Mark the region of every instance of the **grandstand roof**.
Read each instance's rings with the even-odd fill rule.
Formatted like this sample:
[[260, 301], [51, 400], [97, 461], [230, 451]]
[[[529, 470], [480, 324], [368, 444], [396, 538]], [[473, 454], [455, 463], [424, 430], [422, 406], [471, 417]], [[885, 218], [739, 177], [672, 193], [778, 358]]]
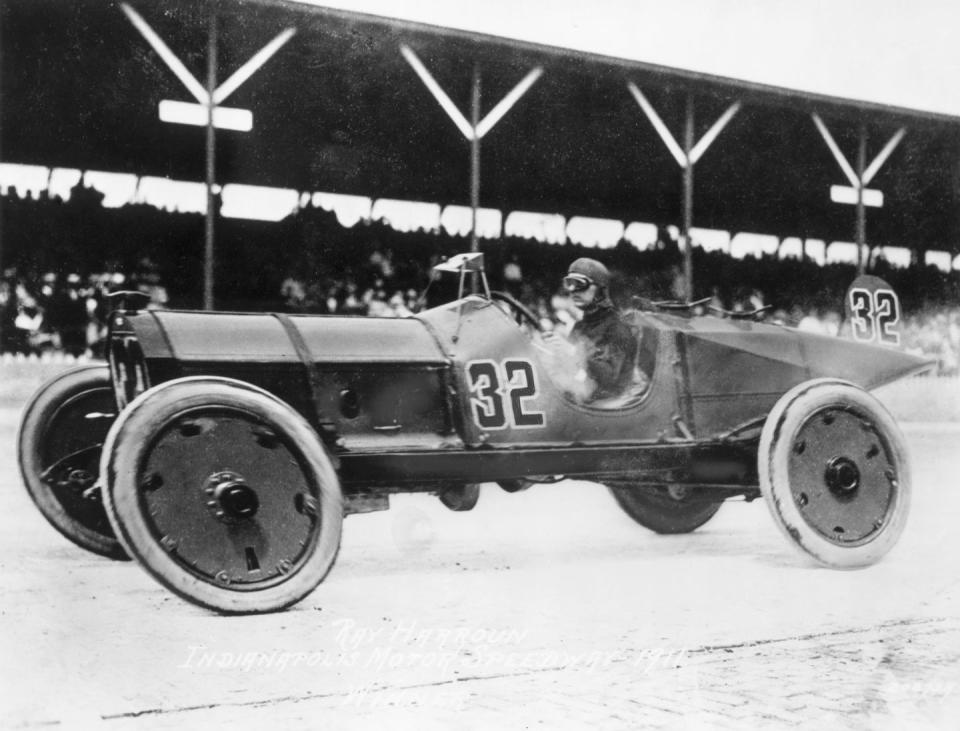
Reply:
[[486, 0], [480, 4], [472, 0], [297, 0], [302, 3], [430, 25], [660, 67], [670, 74], [685, 71], [745, 88], [762, 88], [782, 96], [841, 99], [844, 104], [905, 110], [907, 114], [946, 118], [960, 117], [960, 97], [953, 80], [960, 76], [960, 57], [953, 50], [954, 30], [960, 23], [960, 6], [938, 0], [915, 0], [907, 6], [898, 0], [841, 0], [799, 3], [788, 0], [675, 0], [594, 0], [589, 3], [573, 0]]
[[[869, 186], [884, 191], [884, 208], [868, 210], [867, 236], [872, 244], [960, 250], [960, 127], [957, 116], [936, 108], [912, 108], [881, 99], [849, 99], [810, 89], [789, 89], [753, 79], [746, 80], [546, 44], [547, 39], [505, 38], [461, 28], [447, 28], [280, 0], [220, 0], [217, 80], [222, 82], [287, 27], [297, 34], [223, 103], [253, 112], [250, 132], [218, 131], [217, 174], [222, 181], [455, 204], [469, 204], [469, 145], [400, 53], [401, 44], [411, 48], [458, 108], [468, 115], [474, 67], [482, 77], [482, 117], [535, 66], [544, 74], [483, 140], [481, 205], [506, 210], [522, 209], [677, 224], [681, 216], [682, 185], [679, 167], [627, 89], [628, 80], [640, 87], [675, 136], [680, 137], [688, 94], [695, 99], [697, 138], [736, 100], [744, 106], [695, 167], [695, 226], [850, 241], [854, 234], [854, 207], [831, 202], [829, 187], [848, 183], [809, 116], [820, 114], [849, 160], [856, 156], [858, 130], [864, 124], [868, 135], [867, 160], [874, 158], [902, 125], [908, 133]], [[191, 102], [195, 99], [124, 14], [119, 1], [7, 0], [0, 8], [0, 160], [201, 180], [204, 176], [204, 131], [158, 119], [161, 100]], [[206, 74], [207, 4], [183, 0], [128, 2], [202, 84]]]

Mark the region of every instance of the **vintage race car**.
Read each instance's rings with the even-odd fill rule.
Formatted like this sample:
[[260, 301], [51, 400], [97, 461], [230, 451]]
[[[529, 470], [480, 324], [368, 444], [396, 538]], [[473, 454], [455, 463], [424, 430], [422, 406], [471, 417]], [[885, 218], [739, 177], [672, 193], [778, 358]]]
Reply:
[[[904, 528], [910, 499], [910, 475], [903, 438], [893, 418], [867, 390], [930, 367], [928, 361], [875, 343], [894, 338], [900, 303], [882, 285], [851, 289], [853, 331], [865, 342], [806, 333], [744, 317], [696, 316], [687, 305], [668, 304], [631, 316], [640, 347], [636, 386], [617, 400], [591, 401], [574, 394], [566, 377], [577, 365], [558, 363], [542, 340], [538, 318], [509, 295], [487, 290], [480, 255], [460, 255], [437, 268], [460, 275], [460, 298], [405, 319], [141, 310], [128, 299], [111, 315], [107, 365], [89, 365], [68, 372], [42, 387], [25, 410], [19, 436], [19, 459], [24, 481], [43, 514], [67, 537], [89, 550], [116, 558], [133, 557], [165, 586], [191, 602], [226, 613], [266, 612], [290, 606], [321, 583], [337, 556], [344, 514], [386, 509], [392, 492], [430, 492], [456, 511], [474, 507], [478, 483], [495, 482], [510, 492], [568, 477], [601, 482], [634, 521], [660, 533], [688, 533], [708, 521], [728, 497], [763, 497], [787, 539], [821, 564], [842, 569], [870, 565], [892, 548]], [[481, 294], [463, 294], [468, 274], [482, 283]]]

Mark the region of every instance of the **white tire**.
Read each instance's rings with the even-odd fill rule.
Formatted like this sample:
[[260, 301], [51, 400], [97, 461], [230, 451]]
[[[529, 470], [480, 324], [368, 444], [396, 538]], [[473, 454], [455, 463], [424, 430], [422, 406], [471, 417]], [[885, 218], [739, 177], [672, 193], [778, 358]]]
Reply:
[[141, 394], [121, 414], [108, 434], [100, 467], [105, 506], [116, 534], [127, 550], [160, 583], [190, 602], [225, 613], [255, 613], [279, 610], [304, 598], [324, 579], [336, 558], [341, 536], [343, 509], [338, 477], [316, 432], [297, 412], [267, 392], [243, 382], [218, 377], [191, 377], [165, 382]]
[[778, 527], [796, 547], [825, 566], [844, 569], [859, 568], [875, 563], [895, 545], [904, 528], [910, 505], [911, 479], [904, 438], [891, 415], [872, 395], [850, 383], [833, 379], [816, 379], [800, 384], [784, 394], [767, 417], [761, 435], [758, 453], [758, 469], [761, 491]]

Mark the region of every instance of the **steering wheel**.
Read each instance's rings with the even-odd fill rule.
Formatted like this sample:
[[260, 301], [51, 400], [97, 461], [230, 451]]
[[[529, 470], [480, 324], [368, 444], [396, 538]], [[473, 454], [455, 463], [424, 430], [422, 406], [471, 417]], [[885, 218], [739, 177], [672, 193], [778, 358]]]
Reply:
[[520, 325], [526, 324], [533, 328], [537, 332], [544, 332], [544, 329], [536, 315], [527, 307], [514, 298], [512, 295], [502, 291], [491, 291], [490, 296], [491, 300], [506, 303], [512, 311], [519, 326]]

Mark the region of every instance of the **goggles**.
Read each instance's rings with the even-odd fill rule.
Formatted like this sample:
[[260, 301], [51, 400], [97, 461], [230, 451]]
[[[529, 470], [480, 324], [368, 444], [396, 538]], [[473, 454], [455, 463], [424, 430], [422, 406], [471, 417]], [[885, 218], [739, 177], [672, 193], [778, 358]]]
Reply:
[[588, 278], [581, 275], [568, 275], [563, 278], [563, 285], [566, 290], [571, 293], [580, 292], [587, 290], [594, 283]]

